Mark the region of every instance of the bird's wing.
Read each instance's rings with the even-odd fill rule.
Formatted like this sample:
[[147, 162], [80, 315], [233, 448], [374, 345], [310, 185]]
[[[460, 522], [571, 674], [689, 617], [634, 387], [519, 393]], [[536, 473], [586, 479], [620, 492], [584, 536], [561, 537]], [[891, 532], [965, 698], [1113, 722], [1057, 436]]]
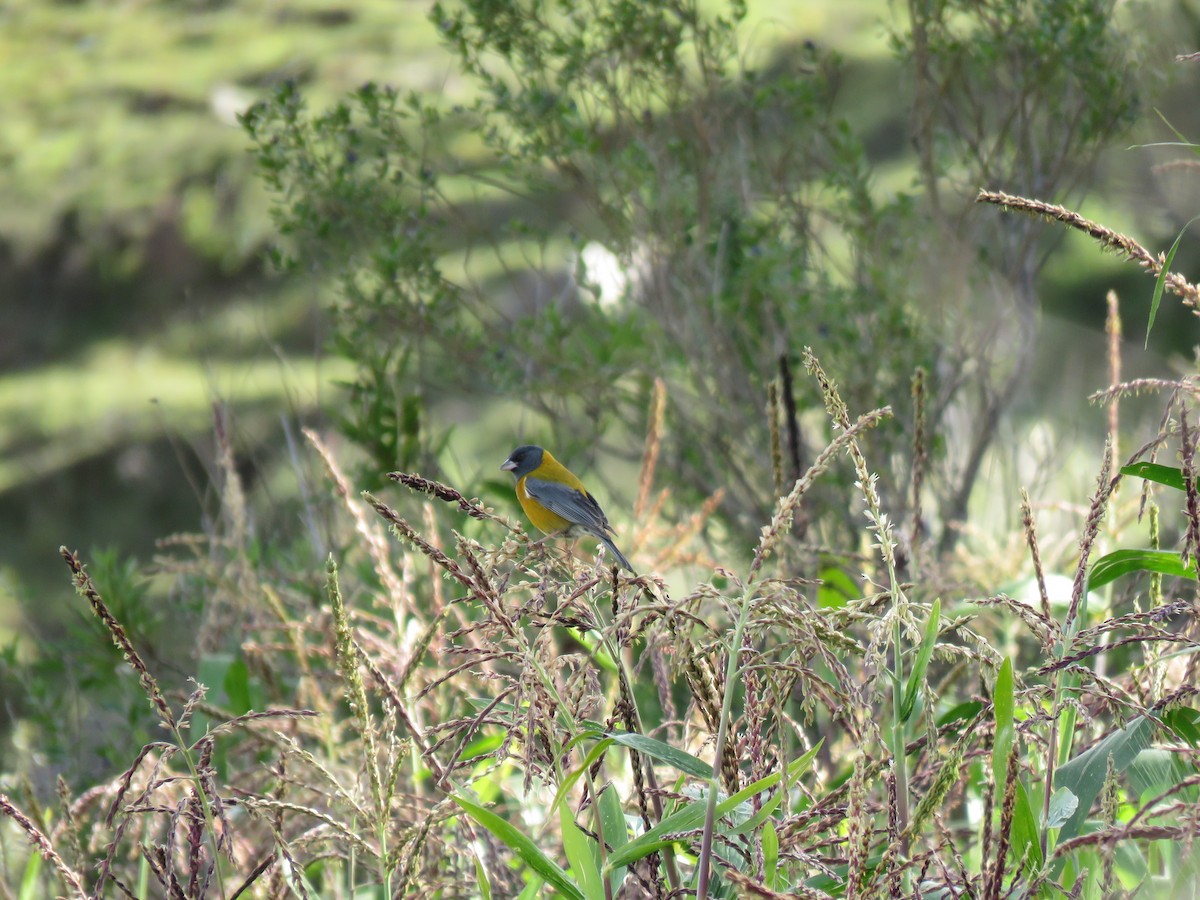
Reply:
[[564, 484], [530, 477], [525, 479], [525, 488], [528, 495], [552, 512], [571, 522], [599, 535], [603, 535], [612, 529], [599, 505], [591, 495]]

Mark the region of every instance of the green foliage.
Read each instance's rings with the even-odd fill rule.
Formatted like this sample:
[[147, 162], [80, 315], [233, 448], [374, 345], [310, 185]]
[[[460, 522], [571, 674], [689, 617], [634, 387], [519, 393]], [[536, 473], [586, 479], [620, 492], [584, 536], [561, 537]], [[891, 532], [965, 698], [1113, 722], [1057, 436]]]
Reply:
[[[137, 604], [104, 604], [99, 585], [119, 596], [140, 584], [134, 567], [104, 563], [82, 591], [109, 631], [96, 646], [117, 640], [171, 741], [149, 741], [129, 771], [133, 784], [110, 825], [82, 799], [69, 804], [74, 817], [53, 842], [48, 812], [33, 806], [29, 817], [0, 793], [0, 813], [61, 852], [52, 865], [22, 870], [38, 890], [72, 877], [103, 894], [109, 877], [138, 879], [137, 854], [116, 852], [104, 877], [90, 875], [113, 847], [164, 846], [162, 834], [190, 849], [144, 874], [149, 883], [246, 881], [254, 897], [281, 883], [311, 896], [373, 894], [532, 896], [548, 884], [564, 896], [595, 897], [678, 888], [734, 897], [741, 888], [846, 896], [921, 890], [1098, 898], [1111, 896], [1113, 879], [1145, 879], [1159, 861], [1178, 866], [1185, 821], [1169, 798], [1191, 798], [1196, 764], [1166, 747], [1197, 745], [1197, 715], [1177, 689], [1134, 701], [1131, 687], [1157, 683], [1162, 649], [1178, 642], [1158, 608], [1112, 620], [1080, 606], [1078, 623], [1040, 617], [1001, 596], [986, 601], [1029, 627], [1034, 640], [1001, 659], [971, 617], [916, 600], [933, 569], [908, 586], [895, 584], [893, 540], [870, 474], [860, 480], [879, 557], [861, 559], [861, 588], [838, 606], [820, 602], [820, 587], [791, 577], [801, 556], [782, 536], [836, 454], [848, 449], [858, 469], [873, 452], [875, 413], [844, 424], [813, 470], [777, 507], [748, 569], [728, 565], [722, 585], [696, 581], [679, 597], [660, 578], [623, 576], [530, 540], [510, 523], [448, 486], [409, 476], [399, 479], [421, 494], [417, 503], [348, 499], [331, 540], [344, 564], [326, 566], [328, 605], [313, 606], [315, 564], [276, 570], [256, 547], [234, 542], [244, 510], [225, 509], [230, 534], [211, 544], [206, 568], [176, 566], [181, 592], [207, 600], [207, 626], [228, 630], [249, 611], [225, 608], [233, 585], [261, 623], [238, 660], [210, 654], [197, 665], [225, 690], [170, 699], [113, 615], [113, 607], [135, 616]], [[679, 572], [687, 551], [675, 529], [653, 524], [637, 558], [651, 572]], [[849, 413], [812, 356], [807, 361], [836, 416]], [[1128, 659], [1127, 671], [1105, 678], [1088, 665], [1097, 658]], [[1143, 656], [1133, 657], [1105, 632], [1127, 628]], [[918, 860], [962, 859], [957, 867], [913, 873]], [[1085, 521], [1102, 521], [1110, 493], [1100, 489]], [[389, 547], [368, 506], [403, 540]], [[430, 495], [446, 502], [439, 515], [419, 511]], [[426, 524], [418, 530], [399, 510], [412, 505]], [[992, 684], [990, 703], [977, 698], [980, 681]], [[233, 505], [243, 493], [227, 485], [221, 495]], [[917, 803], [911, 814], [902, 800], [906, 783]], [[1068, 721], [1064, 710], [1095, 713]], [[226, 856], [221, 836], [237, 836]], [[882, 595], [860, 589], [892, 584]]]
[[[668, 4], [527, 2], [500, 5], [482, 0], [434, 7], [430, 17], [468, 81], [473, 102], [460, 106], [368, 83], [329, 112], [309, 115], [298, 89], [289, 85], [244, 118], [287, 245], [279, 260], [337, 276], [334, 345], [356, 368], [340, 427], [371, 455], [366, 481], [393, 467], [440, 471], [455, 422], [511, 410], [520, 423], [501, 443], [534, 438], [576, 458], [605, 436], [618, 455], [644, 427], [650, 383], [662, 378], [669, 401], [666, 451], [681, 502], [695, 503], [722, 486], [721, 511], [744, 541], [769, 510], [778, 473], [763, 453], [772, 424], [759, 412], [768, 387], [803, 344], [814, 345], [853, 407], [897, 406], [896, 424], [885, 427], [886, 455], [900, 462], [910, 449], [905, 383], [918, 366], [945, 377], [947, 396], [931, 407], [934, 435], [961, 387], [977, 384], [984, 399], [965, 464], [929, 483], [951, 519], [961, 517], [995, 425], [1026, 367], [996, 352], [994, 334], [1002, 315], [957, 302], [997, 276], [1015, 286], [1019, 352], [1032, 353], [1035, 300], [1031, 279], [1045, 252], [1024, 226], [963, 224], [963, 202], [947, 200], [948, 188], [997, 181], [1059, 191], [1082, 188], [1092, 159], [1138, 108], [1130, 62], [1137, 51], [1107, 2], [1057, 2], [1048, 13], [1023, 0], [913, 6], [911, 27], [894, 39], [916, 82], [922, 189], [932, 202], [923, 211], [904, 195], [884, 197], [860, 140], [838, 111], [839, 59], [805, 48], [755, 66], [740, 41], [746, 7], [736, 2], [712, 15], [687, 0]], [[983, 252], [967, 286], [946, 286], [918, 257], [931, 232], [962, 237], [977, 230]], [[798, 476], [822, 428], [799, 413], [820, 399], [805, 383], [778, 416], [799, 418], [782, 487]], [[854, 533], [848, 473], [827, 484], [816, 528], [835, 543]], [[894, 501], [907, 495], [898, 470], [882, 483]]]
[[[894, 35], [894, 46], [917, 74], [917, 133], [924, 189], [958, 223], [962, 202], [980, 188], [1001, 188], [1014, 193], [1061, 198], [1086, 192], [1097, 155], [1132, 121], [1139, 108], [1137, 72], [1143, 36], [1112, 0], [1059, 0], [1049, 4], [1026, 0], [950, 0], [936, 3], [910, 2], [908, 30]], [[1042, 254], [1014, 240], [1022, 236], [1038, 245], [1029, 223], [980, 220], [967, 225], [978, 233], [980, 263], [1016, 281], [1019, 268]]]
[[[148, 742], [154, 734], [154, 720], [143, 699], [131, 693], [132, 681], [118, 668], [120, 655], [107, 640], [102, 625], [79, 610], [65, 622], [62, 633], [46, 635], [37, 640], [13, 640], [0, 656], [0, 680], [12, 711], [36, 739], [41, 754], [71, 779], [89, 779], [123, 760], [131, 739]], [[93, 551], [93, 577], [134, 640], [164, 652], [178, 641], [174, 629], [195, 616], [195, 608], [178, 603], [169, 617], [160, 592], [154, 589], [142, 563], [119, 553], [114, 547]]]
[[[904, 28], [894, 31], [893, 45], [914, 76], [913, 123], [921, 189], [928, 209], [928, 257], [937, 263], [918, 274], [931, 294], [960, 296], [963, 302], [939, 304], [948, 339], [937, 357], [943, 383], [979, 385], [980, 392], [960, 391], [954, 399], [969, 411], [972, 427], [960, 438], [966, 448], [943, 493], [942, 515], [948, 521], [965, 519], [974, 484], [1001, 417], [1026, 381], [1034, 360], [1042, 298], [1037, 279], [1058, 238], [1030, 220], [975, 215], [971, 200], [981, 188], [1055, 198], [1080, 197], [1090, 189], [1100, 154], [1131, 124], [1138, 107], [1140, 55], [1145, 36], [1133, 11], [1108, 0], [1008, 0], [913, 2]], [[948, 551], [958, 535], [950, 528], [942, 533], [941, 548]], [[960, 255], [971, 260], [958, 270], [953, 263]]]
[[[194, 664], [212, 690], [163, 691], [137, 617], [151, 607], [137, 567], [101, 558], [94, 580], [66, 553], [78, 589], [103, 625], [95, 646], [116, 642], [169, 741], [128, 728], [144, 747], [118, 779], [73, 799], [64, 786], [60, 813], [0, 794], [0, 817], [52, 864], [16, 873], [25, 893], [63, 888], [195, 896], [534, 896], [548, 887], [567, 897], [774, 892], [815, 896], [1107, 897], [1168, 867], [1191, 889], [1190, 847], [1198, 730], [1191, 686], [1173, 681], [1165, 649], [1193, 643], [1170, 626], [1183, 604], [1163, 604], [1159, 582], [1124, 616], [1087, 601], [1088, 563], [1113, 499], [1110, 459], [1082, 525], [1070, 606], [1035, 609], [994, 592], [991, 561], [929, 558], [905, 484], [919, 484], [928, 449], [952, 439], [939, 410], [909, 439], [909, 370], [965, 351], [940, 345], [946, 326], [914, 310], [910, 269], [916, 205], [878, 200], [862, 145], [832, 110], [836, 62], [818, 55], [752, 72], [738, 44], [743, 6], [706, 19], [691, 4], [467, 2], [432, 14], [481, 99], [457, 110], [372, 84], [315, 116], [294, 84], [244, 117], [263, 177], [279, 203], [282, 266], [338, 277], [334, 345], [355, 367], [341, 424], [376, 481], [391, 467], [444, 467], [454, 423], [464, 415], [538, 415], [569, 450], [609, 433], [623, 447], [646, 428], [642, 495], [664, 486], [684, 501], [722, 487], [735, 540], [705, 557], [700, 538], [715, 504], [680, 523], [663, 504], [645, 502], [633, 555], [646, 575], [625, 577], [543, 543], [450, 486], [405, 473], [398, 503], [357, 495], [314, 433], [340, 506], [304, 509], [311, 548], [256, 533], [224, 429], [218, 426], [220, 512], [210, 534], [173, 543], [158, 573], [201, 614]], [[1027, 2], [994, 3], [912, 5], [926, 88], [963, 66], [958, 121], [995, 135], [994, 162], [1017, 167], [1053, 133], [1040, 117], [1006, 133], [1002, 99], [1039, 97], [1074, 129], [1062, 145], [1086, 153], [1122, 115], [1118, 84], [1097, 92], [1049, 63], [1035, 84], [1003, 65], [1052, 50], [1103, 83], [1102, 61], [1122, 73], [1105, 6], [1063, 2], [1041, 18]], [[1166, 426], [1149, 449], [1180, 434], [1183, 469], [1135, 463], [1125, 471], [1185, 492], [1187, 556], [1200, 553], [1193, 432]], [[1150, 550], [1102, 555], [1089, 570], [1095, 587], [1139, 569], [1174, 575], [1154, 531]], [[591, 238], [625, 261], [628, 281], [616, 297], [605, 294], [584, 253]], [[798, 417], [812, 457], [784, 478], [782, 454], [766, 452], [787, 417]], [[936, 206], [945, 175], [984, 147], [963, 130], [924, 186]], [[803, 345], [808, 377], [792, 385], [779, 369]], [[784, 538], [811, 521], [825, 552]], [[1002, 74], [991, 85], [967, 55], [968, 42]], [[1030, 513], [1025, 535], [1040, 586], [1045, 578]], [[913, 552], [902, 554], [896, 524], [913, 514]], [[787, 409], [823, 402], [828, 422]], [[571, 247], [575, 280], [553, 285]], [[752, 562], [728, 549], [754, 533]], [[987, 599], [966, 605], [963, 584]]]
[[[668, 387], [667, 450], [683, 498], [699, 499], [724, 485], [723, 512], [741, 529], [764, 517], [773, 499], [762, 400], [784, 357], [811, 343], [842, 377], [842, 390], [856, 407], [878, 406], [898, 395], [914, 366], [931, 362], [935, 335], [920, 325], [912, 295], [891, 264], [908, 253], [912, 209], [877, 200], [862, 144], [833, 110], [838, 61], [816, 57], [759, 69], [746, 68], [737, 30], [746, 10], [735, 3], [723, 15], [707, 16], [691, 3], [528, 4], [435, 6], [431, 16], [480, 94], [470, 107], [441, 108], [424, 98], [368, 84], [327, 114], [307, 115], [297, 91], [289, 86], [245, 118], [289, 248], [280, 259], [328, 268], [339, 275], [335, 343], [358, 367], [342, 429], [369, 450], [376, 470], [415, 465], [436, 472], [453, 423], [444, 400], [467, 401], [476, 417], [500, 402], [535, 414], [530, 430], [572, 457], [610, 432], [619, 444], [643, 430], [650, 383], [660, 377]], [[589, 270], [587, 249], [600, 245], [623, 270], [624, 288], [601, 290], [603, 272]], [[477, 140], [468, 156], [451, 142], [465, 131]], [[806, 383], [795, 400], [800, 409], [818, 400]], [[897, 450], [906, 442], [898, 428], [887, 433]], [[845, 510], [848, 482], [832, 508]]]
[[[375, 72], [402, 44], [410, 62], [436, 53], [433, 31], [416, 15], [405, 17], [397, 30], [397, 7], [386, 0], [361, 0], [348, 9], [332, 9], [322, 0], [298, 0], [283, 7], [261, 3], [181, 3], [165, 0], [118, 6], [103, 0], [75, 0], [69, 4], [16, 0], [5, 5], [0, 55], [11, 63], [0, 72], [0, 106], [5, 124], [0, 146], [9, 176], [0, 188], [0, 226], [6, 238], [24, 249], [40, 246], [57, 223], [78, 215], [83, 228], [76, 251], [138, 258], [143, 247], [129, 247], [176, 201], [194, 202], [193, 191], [203, 189], [211, 208], [190, 211], [187, 231], [195, 249], [212, 252], [226, 264], [244, 264], [268, 237], [270, 223], [234, 120], [235, 112], [288, 78], [300, 78], [323, 103]], [[381, 41], [381, 33], [402, 31], [404, 36]]]

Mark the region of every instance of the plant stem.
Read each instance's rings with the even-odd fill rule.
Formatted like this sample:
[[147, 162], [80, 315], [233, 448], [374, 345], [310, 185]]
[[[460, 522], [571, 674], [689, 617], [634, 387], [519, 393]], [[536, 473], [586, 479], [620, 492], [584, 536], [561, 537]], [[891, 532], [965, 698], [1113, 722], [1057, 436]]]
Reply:
[[738, 660], [741, 650], [743, 633], [749, 618], [752, 590], [748, 587], [741, 600], [741, 608], [727, 660], [724, 694], [714, 756], [713, 771], [709, 786], [704, 830], [698, 864], [697, 900], [706, 900], [711, 873], [711, 861], [720, 770], [729, 729], [738, 670]]
[[907, 827], [909, 820], [909, 792], [905, 732], [905, 724], [901, 716], [905, 686], [901, 622], [898, 615], [893, 625], [894, 661], [892, 676], [893, 690], [891, 741], [896, 789], [898, 826], [901, 834], [901, 851], [907, 858], [908, 850]]

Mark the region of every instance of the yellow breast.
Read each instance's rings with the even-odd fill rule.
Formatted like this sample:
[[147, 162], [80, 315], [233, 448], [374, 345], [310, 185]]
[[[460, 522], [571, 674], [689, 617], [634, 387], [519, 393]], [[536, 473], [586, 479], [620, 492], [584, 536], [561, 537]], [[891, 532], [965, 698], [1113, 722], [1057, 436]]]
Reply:
[[526, 475], [517, 481], [516, 492], [520, 504], [533, 525], [544, 534], [550, 534], [566, 530], [571, 526], [571, 522], [546, 508], [528, 494], [525, 485]]

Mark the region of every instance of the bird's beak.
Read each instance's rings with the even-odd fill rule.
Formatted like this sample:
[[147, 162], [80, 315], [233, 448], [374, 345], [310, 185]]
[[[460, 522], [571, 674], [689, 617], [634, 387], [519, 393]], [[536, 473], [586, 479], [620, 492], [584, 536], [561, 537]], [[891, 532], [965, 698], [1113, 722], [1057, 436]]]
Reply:
[[510, 458], [505, 461], [500, 467], [500, 470], [505, 471], [511, 471], [515, 470], [517, 466], [515, 462]]

